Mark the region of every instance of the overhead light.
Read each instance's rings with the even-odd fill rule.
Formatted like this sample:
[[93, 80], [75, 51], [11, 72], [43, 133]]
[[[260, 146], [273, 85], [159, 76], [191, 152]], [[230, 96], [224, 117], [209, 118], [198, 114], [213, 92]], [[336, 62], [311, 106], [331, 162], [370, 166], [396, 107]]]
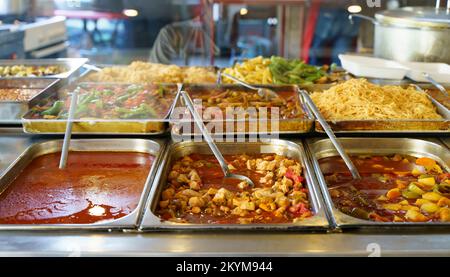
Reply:
[[135, 17], [139, 15], [137, 14], [139, 14], [137, 10], [133, 9], [124, 9], [123, 12], [124, 15], [130, 17]]
[[349, 6], [347, 10], [348, 10], [349, 13], [360, 13], [362, 11], [362, 7], [359, 5], [352, 5], [350, 6]]
[[240, 15], [244, 15], [248, 14], [248, 9], [246, 8], [241, 8], [240, 11]]

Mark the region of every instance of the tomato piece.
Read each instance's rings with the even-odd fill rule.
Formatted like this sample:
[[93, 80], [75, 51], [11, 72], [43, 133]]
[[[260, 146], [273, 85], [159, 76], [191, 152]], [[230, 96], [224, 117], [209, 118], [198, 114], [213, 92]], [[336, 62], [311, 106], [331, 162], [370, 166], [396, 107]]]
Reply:
[[285, 177], [286, 177], [292, 180], [293, 182], [294, 180], [294, 184], [301, 184], [304, 180], [304, 178], [303, 177], [293, 173], [291, 169], [288, 169], [285, 175]]

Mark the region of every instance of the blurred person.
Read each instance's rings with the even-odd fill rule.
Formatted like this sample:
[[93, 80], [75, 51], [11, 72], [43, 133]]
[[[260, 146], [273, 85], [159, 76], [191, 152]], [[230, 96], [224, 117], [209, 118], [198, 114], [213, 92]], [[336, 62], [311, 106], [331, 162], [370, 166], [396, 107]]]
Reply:
[[[340, 64], [338, 56], [339, 54], [351, 51], [356, 49], [356, 39], [358, 35], [360, 20], [356, 19], [353, 24], [349, 21], [347, 8], [350, 3], [347, 1], [327, 1], [313, 0], [310, 12], [308, 24], [314, 24], [314, 32], [307, 32], [311, 25], [307, 26], [305, 43], [310, 42], [310, 45], [303, 46], [306, 51], [303, 55], [303, 59], [312, 64], [319, 65], [333, 63]], [[315, 22], [310, 22], [315, 19]], [[308, 33], [311, 36], [308, 38]]]
[[209, 35], [209, 31], [210, 14], [204, 11], [200, 11], [200, 15], [188, 20], [181, 21], [172, 23], [167, 25], [161, 29], [157, 37], [151, 50], [149, 60], [151, 62], [167, 64], [173, 63], [174, 59], [180, 58], [184, 60], [184, 64], [188, 64], [189, 58], [193, 55], [201, 55], [205, 60], [212, 44], [213, 44], [214, 50], [213, 55], [217, 55], [220, 51], [213, 40]]

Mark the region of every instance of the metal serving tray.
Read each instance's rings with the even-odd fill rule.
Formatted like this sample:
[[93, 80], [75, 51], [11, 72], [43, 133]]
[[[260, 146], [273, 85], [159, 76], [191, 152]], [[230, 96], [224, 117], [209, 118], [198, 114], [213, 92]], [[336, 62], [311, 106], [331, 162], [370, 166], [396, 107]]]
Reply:
[[[427, 140], [404, 138], [341, 138], [339, 139], [347, 153], [352, 154], [366, 154], [387, 155], [396, 153], [419, 157], [429, 157], [437, 161], [442, 166], [445, 171], [450, 172], [450, 151], [436, 139], [432, 140]], [[345, 229], [384, 228], [389, 228], [440, 227], [450, 228], [450, 223], [440, 222], [424, 223], [402, 222], [378, 222], [360, 219], [345, 214], [336, 208], [328, 191], [328, 187], [320, 168], [318, 160], [324, 158], [339, 155], [329, 139], [308, 139], [306, 142], [308, 147], [308, 151], [312, 161], [316, 177], [320, 186], [322, 194], [324, 198], [328, 213], [332, 223], [335, 227]]]
[[[267, 87], [276, 92], [286, 91], [298, 93], [299, 101], [302, 109], [305, 114], [305, 118], [280, 119], [278, 123], [279, 132], [271, 132], [271, 120], [263, 120], [258, 122], [259, 119], [251, 119], [239, 120], [235, 119], [231, 120], [215, 120], [205, 121], [205, 125], [219, 123], [223, 126], [224, 130], [227, 124], [233, 124], [233, 128], [234, 132], [229, 132], [225, 131], [221, 132], [217, 132], [213, 130], [209, 130], [214, 136], [229, 135], [251, 135], [265, 133], [276, 134], [299, 134], [311, 132], [314, 122], [314, 117], [309, 109], [303, 100], [302, 96], [297, 91], [297, 86], [259, 86], [262, 87]], [[175, 136], [181, 136], [186, 137], [195, 136], [201, 134], [200, 130], [195, 125], [192, 117], [189, 119], [181, 119], [174, 116], [171, 119], [172, 134]], [[252, 90], [239, 85], [184, 85], [182, 89], [189, 93], [191, 92], [218, 89], [224, 90], [229, 89], [233, 89], [243, 91], [252, 91]], [[177, 108], [185, 108], [181, 98], [173, 105]], [[250, 123], [257, 124], [257, 132], [250, 130]], [[191, 133], [183, 131], [183, 126], [190, 126]], [[239, 125], [244, 125], [244, 131], [239, 130]], [[266, 124], [266, 127], [261, 129], [260, 123]], [[186, 113], [189, 113], [186, 108]]]
[[12, 79], [0, 79], [0, 89], [11, 88], [16, 89], [37, 89], [41, 91], [27, 101], [0, 101], [0, 124], [9, 125], [16, 125], [21, 123], [21, 119], [24, 114], [28, 111], [29, 106], [36, 102], [34, 100], [39, 98], [43, 95], [47, 95], [47, 92], [57, 88], [59, 84], [59, 79], [39, 78], [16, 78]]
[[171, 144], [163, 157], [155, 179], [155, 184], [152, 188], [143, 219], [140, 228], [144, 230], [212, 230], [295, 230], [313, 230], [322, 231], [327, 229], [329, 225], [323, 208], [323, 204], [320, 199], [318, 188], [312, 175], [313, 170], [307, 158], [301, 141], [290, 142], [283, 140], [271, 140], [266, 142], [244, 143], [217, 143], [219, 148], [223, 154], [265, 153], [275, 153], [296, 159], [301, 163], [308, 188], [309, 198], [314, 214], [315, 215], [297, 223], [275, 224], [206, 224], [176, 223], [162, 220], [158, 217], [154, 213], [158, 205], [161, 193], [166, 186], [166, 179], [173, 161], [183, 156], [193, 153], [210, 154], [211, 153], [206, 143], [183, 142]]
[[[389, 133], [393, 134], [404, 133], [450, 133], [450, 112], [447, 108], [427, 94], [427, 96], [437, 109], [437, 112], [444, 118], [441, 120], [417, 120], [413, 119], [409, 120], [338, 120], [336, 121], [326, 120], [335, 133]], [[322, 91], [331, 87], [330, 85], [313, 85], [305, 89], [309, 92]], [[315, 124], [315, 129], [317, 132], [324, 133], [324, 130], [317, 120]], [[409, 86], [402, 83], [401, 86], [405, 87]], [[381, 85], [385, 84], [381, 82], [377, 83]]]
[[[98, 83], [102, 83], [102, 81], [97, 80], [92, 77], [92, 75], [96, 73], [97, 71], [93, 69], [91, 65], [85, 65], [85, 70], [79, 77], [76, 81], [77, 83], [84, 82]], [[221, 76], [220, 68], [215, 66], [206, 66], [206, 68], [217, 75], [216, 80], [216, 84], [220, 84]], [[101, 69], [113, 67], [120, 67], [124, 68], [128, 66], [127, 65], [107, 64], [98, 64], [94, 66]], [[182, 68], [186, 68], [191, 67], [189, 66], [179, 66]], [[212, 83], [205, 83], [205, 85], [210, 85], [214, 83]], [[117, 82], [120, 83], [128, 83], [126, 82]], [[191, 66], [193, 67], [200, 67], [198, 66]], [[171, 84], [169, 83], [163, 83], [166, 84]], [[190, 83], [185, 83], [188, 84]]]
[[[109, 221], [90, 224], [0, 224], [0, 231], [5, 230], [46, 230], [75, 229], [79, 230], [89, 229], [100, 230], [126, 228], [135, 228], [142, 217], [142, 208], [148, 196], [160, 159], [165, 147], [164, 141], [156, 141], [140, 139], [86, 139], [82, 140], [71, 140], [70, 151], [89, 151], [96, 152], [100, 151], [123, 152], [131, 152], [148, 153], [156, 157], [153, 164], [152, 164], [137, 207], [133, 212], [128, 215], [118, 219]], [[62, 145], [62, 140], [55, 140], [30, 145], [0, 176], [0, 193], [2, 193], [11, 183], [26, 167], [33, 159], [43, 155], [61, 151]]]
[[[57, 66], [61, 66], [68, 69], [66, 71], [59, 74], [39, 77], [25, 77], [27, 78], [48, 78], [67, 79], [71, 77], [75, 73], [89, 60], [85, 58], [59, 58], [57, 59], [32, 59], [4, 60], [0, 60], [0, 66], [12, 66], [16, 65], [33, 66], [51, 66], [55, 65]], [[23, 77], [0, 77], [0, 79], [14, 79], [18, 78], [22, 79]]]
[[[169, 108], [164, 118], [158, 119], [75, 119], [72, 134], [107, 135], [151, 135], [153, 136], [165, 134], [168, 130], [168, 122], [171, 108]], [[66, 127], [66, 120], [62, 119], [56, 119], [32, 118], [32, 112], [28, 111], [22, 118], [23, 129], [25, 133], [48, 135], [64, 134]], [[35, 98], [32, 104], [36, 105], [39, 103], [53, 103], [57, 100], [64, 99], [66, 92], [73, 90], [79, 85], [99, 85], [99, 83], [77, 83], [66, 86], [60, 90], [52, 90], [52, 94], [48, 93]], [[171, 84], [165, 84], [164, 87], [173, 87], [175, 95], [178, 86]], [[114, 84], [110, 83], [105, 85], [129, 86], [129, 84], [120, 83]]]

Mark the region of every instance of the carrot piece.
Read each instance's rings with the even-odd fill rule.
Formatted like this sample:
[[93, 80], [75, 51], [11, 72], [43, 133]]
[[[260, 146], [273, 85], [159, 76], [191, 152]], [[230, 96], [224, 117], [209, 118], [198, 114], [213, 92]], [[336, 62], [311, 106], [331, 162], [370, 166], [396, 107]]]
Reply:
[[400, 197], [401, 194], [399, 188], [396, 188], [389, 190], [386, 195], [387, 198], [391, 200], [395, 199], [399, 197]]
[[433, 160], [433, 159], [425, 157], [421, 157], [423, 158], [419, 158], [416, 160], [416, 164], [419, 165], [424, 166], [428, 168], [428, 167], [432, 167], [436, 165], [436, 161]]

